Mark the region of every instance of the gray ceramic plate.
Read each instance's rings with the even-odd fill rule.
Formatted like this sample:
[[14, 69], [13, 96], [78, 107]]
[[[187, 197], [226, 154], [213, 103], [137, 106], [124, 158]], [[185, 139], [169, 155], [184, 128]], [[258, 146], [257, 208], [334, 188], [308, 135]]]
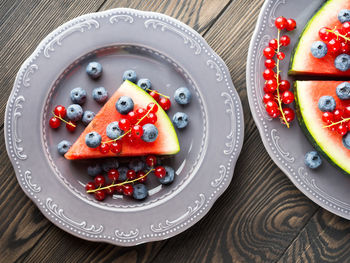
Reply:
[[[7, 150], [22, 189], [34, 202], [46, 217], [59, 227], [74, 235], [85, 239], [127, 246], [168, 238], [185, 230], [202, 218], [230, 183], [243, 140], [243, 115], [240, 100], [232, 83], [228, 69], [200, 35], [184, 24], [165, 15], [128, 9], [115, 9], [109, 11], [84, 15], [62, 25], [46, 37], [19, 70], [6, 110], [5, 123], [5, 134]], [[99, 203], [84, 191], [84, 184], [91, 180], [86, 173], [87, 162], [70, 162], [57, 154], [56, 145], [62, 139], [74, 140], [84, 128], [80, 126], [73, 136], [62, 127], [56, 132], [47, 127], [53, 107], [58, 104], [69, 105], [69, 92], [73, 87], [82, 86], [88, 91], [90, 99], [83, 108], [98, 111], [99, 107], [91, 98], [91, 90], [97, 86], [104, 86], [111, 95], [121, 83], [122, 72], [130, 68], [136, 70], [139, 76], [151, 79], [154, 88], [165, 94], [172, 95], [177, 87], [188, 86], [193, 94], [193, 100], [188, 107], [179, 107], [174, 101], [169, 116], [180, 110], [187, 112], [190, 117], [190, 124], [184, 131], [177, 131], [181, 147], [180, 154], [165, 161], [175, 168], [177, 176], [172, 185], [165, 187], [151, 179], [148, 183], [150, 195], [143, 203], [116, 195]], [[91, 81], [83, 70], [90, 60], [98, 60], [103, 66], [103, 77], [98, 81]]]
[[286, 62], [282, 62], [282, 78], [286, 78], [286, 74], [292, 49], [296, 43], [299, 35], [307, 22], [324, 1], [284, 0], [272, 0], [266, 1], [261, 11], [254, 35], [251, 42], [249, 52], [247, 64], [247, 82], [248, 96], [251, 110], [264, 144], [272, 159], [300, 190], [313, 201], [324, 208], [336, 214], [345, 218], [350, 219], [350, 177], [341, 173], [340, 171], [325, 161], [319, 170], [313, 171], [307, 168], [304, 164], [304, 156], [306, 152], [312, 150], [312, 146], [305, 137], [296, 120], [290, 129], [285, 128], [276, 120], [271, 120], [266, 113], [262, 101], [264, 80], [263, 82], [262, 74], [264, 67], [264, 59], [262, 55], [262, 51], [270, 39], [276, 36], [276, 30], [274, 27], [274, 18], [281, 15], [293, 18], [297, 21], [298, 29], [289, 34], [292, 40], [290, 46], [286, 51]]

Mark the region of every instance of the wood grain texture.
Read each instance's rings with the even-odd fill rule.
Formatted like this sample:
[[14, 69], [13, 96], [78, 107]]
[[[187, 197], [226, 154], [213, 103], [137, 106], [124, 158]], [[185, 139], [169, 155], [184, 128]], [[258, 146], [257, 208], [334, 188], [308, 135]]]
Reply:
[[82, 14], [117, 7], [129, 7], [144, 10], [161, 12], [174, 17], [188, 24], [201, 33], [212, 47], [224, 60], [229, 68], [233, 81], [242, 101], [245, 117], [245, 140], [242, 152], [237, 164], [234, 177], [227, 191], [219, 198], [210, 211], [200, 222], [180, 235], [165, 241], [150, 243], [128, 248], [117, 247], [103, 243], [95, 243], [79, 239], [66, 233], [47, 220], [20, 189], [5, 150], [4, 137], [0, 137], [0, 262], [153, 262], [157, 263], [170, 262], [350, 262], [350, 222], [327, 212], [316, 205], [304, 196], [277, 167], [269, 157], [263, 145], [249, 110], [246, 90], [245, 69], [249, 43], [263, 0], [151, 0], [147, 1], [137, 0], [54, 1], [44, 0], [39, 1], [2, 0], [0, 4], [0, 43], [2, 47], [0, 51], [0, 90], [2, 94], [0, 98], [0, 132], [3, 133], [3, 119], [6, 102], [12, 88], [15, 76], [21, 64], [30, 55], [41, 39], [62, 23]]

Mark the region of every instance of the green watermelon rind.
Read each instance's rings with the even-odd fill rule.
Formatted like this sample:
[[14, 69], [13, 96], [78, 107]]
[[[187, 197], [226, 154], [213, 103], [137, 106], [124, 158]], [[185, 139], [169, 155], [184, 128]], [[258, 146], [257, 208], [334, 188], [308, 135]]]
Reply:
[[167, 155], [172, 155], [178, 153], [180, 150], [180, 145], [178, 139], [178, 137], [173, 124], [168, 115], [162, 108], [155, 99], [151, 96], [145, 91], [137, 85], [134, 83], [128, 80], [125, 80], [125, 82], [129, 83], [131, 88], [132, 87], [134, 88], [139, 92], [145, 93], [143, 94], [147, 96], [158, 106], [158, 115], [160, 111], [164, 117], [164, 118], [169, 124], [170, 130], [168, 131], [169, 133], [169, 137], [175, 138], [177, 147], [177, 149], [172, 152], [167, 153]]
[[295, 58], [299, 53], [297, 52], [301, 44], [302, 46], [302, 41], [304, 34], [306, 34], [307, 33], [309, 28], [313, 22], [318, 16], [322, 15], [322, 11], [326, 9], [327, 7], [332, 1], [327, 1], [319, 8], [315, 14], [308, 22], [304, 28], [302, 32], [299, 37], [297, 45], [294, 47], [290, 61], [289, 70], [288, 74], [293, 75], [299, 75], [301, 74], [294, 71], [293, 70], [293, 69]]
[[298, 121], [301, 128], [302, 129], [304, 134], [315, 149], [318, 152], [330, 163], [337, 168], [343, 173], [346, 175], [350, 175], [350, 171], [348, 171], [343, 168], [342, 168], [341, 164], [338, 164], [337, 160], [335, 160], [324, 151], [321, 145], [319, 145], [314, 137], [309, 131], [305, 122], [302, 114], [302, 110], [300, 106], [298, 92], [298, 87], [297, 85], [298, 81], [295, 81], [294, 84], [295, 104], [295, 109]]

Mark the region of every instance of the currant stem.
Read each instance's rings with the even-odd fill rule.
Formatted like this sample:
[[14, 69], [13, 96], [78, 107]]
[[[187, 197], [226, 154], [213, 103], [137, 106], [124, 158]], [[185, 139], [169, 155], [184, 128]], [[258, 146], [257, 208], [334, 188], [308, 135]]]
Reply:
[[324, 128], [328, 128], [336, 125], [341, 124], [344, 122], [350, 121], [350, 118], [344, 118], [340, 121], [331, 123], [330, 125], [324, 126], [322, 127]]
[[[130, 128], [129, 130], [117, 138], [115, 139], [103, 142], [101, 144], [107, 143], [114, 142], [122, 138], [126, 135], [131, 132], [132, 129]], [[136, 124], [137, 125], [152, 111], [155, 105], [154, 103], [153, 105], [144, 116], [140, 119], [138, 121]]]
[[86, 193], [93, 193], [99, 190], [103, 190], [113, 187], [117, 186], [121, 186], [127, 184], [135, 182], [144, 178], [150, 173], [156, 169], [150, 169], [146, 174], [140, 177], [130, 181], [125, 181], [121, 183], [113, 184], [103, 187], [100, 187], [96, 189], [86, 191], [88, 192]]
[[[279, 109], [281, 113], [282, 118], [287, 127], [288, 128], [289, 128], [289, 124], [286, 119], [285, 115], [282, 108], [282, 101], [280, 95], [279, 88], [280, 84], [279, 77], [279, 73], [281, 72], [279, 68], [279, 63], [280, 61], [277, 56], [276, 71], [276, 73], [277, 89], [276, 88], [277, 93], [277, 97]], [[280, 51], [280, 29], [278, 29], [277, 46], [277, 55]]]
[[160, 93], [154, 90], [150, 89], [145, 89], [148, 91], [152, 91], [157, 94], [168, 99], [170, 99], [170, 97]]
[[53, 112], [54, 117], [55, 117], [59, 119], [67, 124], [72, 125], [70, 126], [76, 127], [76, 125], [71, 122], [68, 122], [62, 118], [62, 117], [57, 115]]
[[327, 32], [330, 32], [336, 35], [338, 40], [338, 37], [340, 37], [346, 40], [346, 41], [350, 41], [350, 38], [346, 37], [345, 35], [339, 34], [341, 33], [334, 31], [336, 30], [336, 26], [334, 29], [330, 30], [326, 29]]

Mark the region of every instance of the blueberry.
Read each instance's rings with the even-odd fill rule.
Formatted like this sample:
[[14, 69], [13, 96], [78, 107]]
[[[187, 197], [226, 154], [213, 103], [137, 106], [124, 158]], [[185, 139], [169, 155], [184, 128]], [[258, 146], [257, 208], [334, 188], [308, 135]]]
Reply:
[[72, 144], [68, 141], [66, 140], [62, 140], [57, 146], [59, 154], [62, 155], [63, 155], [68, 152], [68, 151]]
[[69, 106], [68, 105], [67, 111], [67, 115], [68, 119], [75, 122], [81, 120], [81, 119], [83, 115], [83, 111], [82, 107], [78, 104], [73, 104]]
[[316, 169], [317, 168], [322, 164], [322, 160], [320, 156], [317, 151], [311, 151], [307, 153], [306, 152], [304, 163], [305, 161], [305, 165], [312, 169]]
[[85, 142], [88, 147], [93, 148], [97, 148], [101, 143], [102, 139], [100, 134], [94, 131], [89, 133], [85, 136]]
[[192, 96], [192, 95], [189, 89], [185, 87], [180, 87], [175, 91], [174, 96], [176, 102], [182, 105], [186, 105], [186, 104], [190, 103]]
[[347, 100], [350, 99], [350, 83], [348, 82], [344, 82], [340, 84], [339, 84], [336, 89], [336, 93], [339, 99], [343, 100]]
[[139, 183], [139, 184], [134, 185], [133, 197], [138, 200], [140, 200], [145, 199], [148, 195], [148, 191], [146, 186], [142, 184]]
[[342, 54], [338, 56], [337, 56], [334, 63], [336, 68], [341, 71], [347, 71], [350, 67], [350, 56], [346, 54]]
[[338, 14], [338, 19], [341, 23], [348, 22], [350, 21], [350, 10], [344, 9], [342, 10], [340, 10]]
[[89, 165], [87, 169], [87, 171], [88, 175], [94, 177], [102, 173], [102, 169], [100, 164], [91, 164], [93, 165]]
[[118, 168], [119, 176], [118, 180], [121, 181], [125, 181], [127, 179], [126, 175], [128, 170], [129, 170], [128, 168], [123, 166], [124, 167], [120, 167]]
[[142, 160], [138, 159], [134, 159], [129, 162], [129, 168], [135, 171], [136, 172], [138, 172], [144, 169], [145, 168], [145, 164]]
[[124, 132], [119, 128], [119, 124], [118, 121], [116, 121], [109, 124], [106, 129], [106, 134], [109, 138], [113, 140], [116, 139], [121, 136]]
[[336, 102], [334, 98], [331, 96], [323, 96], [319, 99], [318, 104], [318, 108], [323, 112], [330, 112], [334, 110], [336, 106]]
[[117, 169], [119, 167], [119, 163], [117, 158], [110, 158], [106, 160], [102, 163], [102, 169], [106, 172], [107, 172], [112, 169]]
[[100, 77], [102, 73], [102, 65], [100, 63], [96, 62], [91, 62], [87, 65], [86, 70], [86, 72], [92, 79], [96, 79]]
[[78, 87], [71, 90], [70, 97], [72, 102], [76, 104], [80, 104], [81, 105], [85, 103], [87, 95], [87, 93], [83, 88], [79, 87]]
[[343, 136], [342, 140], [344, 147], [345, 147], [350, 150], [350, 132], [347, 133], [347, 134]]
[[186, 113], [180, 112], [178, 112], [174, 114], [173, 119], [172, 119], [175, 126], [179, 129], [185, 128], [188, 124], [189, 120], [188, 119], [188, 115]]
[[91, 111], [88, 110], [83, 113], [82, 121], [84, 125], [88, 125], [93, 119], [95, 117], [95, 113]]
[[142, 137], [141, 137], [143, 141], [148, 142], [154, 142], [157, 138], [158, 134], [158, 130], [156, 126], [152, 124], [146, 124], [142, 126], [143, 130], [143, 133]]
[[320, 41], [317, 41], [313, 43], [311, 47], [311, 51], [312, 55], [316, 58], [322, 58], [326, 55], [328, 50], [327, 46], [324, 42]]
[[116, 108], [119, 113], [123, 115], [125, 115], [129, 113], [129, 112], [133, 110], [134, 106], [134, 102], [133, 101], [130, 97], [126, 96], [121, 96], [116, 103]]
[[174, 179], [175, 173], [173, 168], [168, 166], [164, 166], [164, 167], [166, 171], [166, 175], [162, 178], [158, 178], [158, 179], [162, 185], [163, 184], [166, 185], [172, 183]]
[[99, 103], [103, 103], [107, 101], [108, 97], [108, 93], [104, 87], [99, 87], [94, 89], [93, 88], [92, 95], [93, 99], [97, 102]]
[[145, 91], [147, 91], [151, 89], [152, 85], [150, 80], [148, 79], [142, 78], [144, 79], [140, 79], [137, 83], [137, 85]]
[[134, 83], [136, 83], [137, 79], [137, 75], [135, 71], [133, 70], [126, 70], [123, 74], [123, 81], [128, 80]]

